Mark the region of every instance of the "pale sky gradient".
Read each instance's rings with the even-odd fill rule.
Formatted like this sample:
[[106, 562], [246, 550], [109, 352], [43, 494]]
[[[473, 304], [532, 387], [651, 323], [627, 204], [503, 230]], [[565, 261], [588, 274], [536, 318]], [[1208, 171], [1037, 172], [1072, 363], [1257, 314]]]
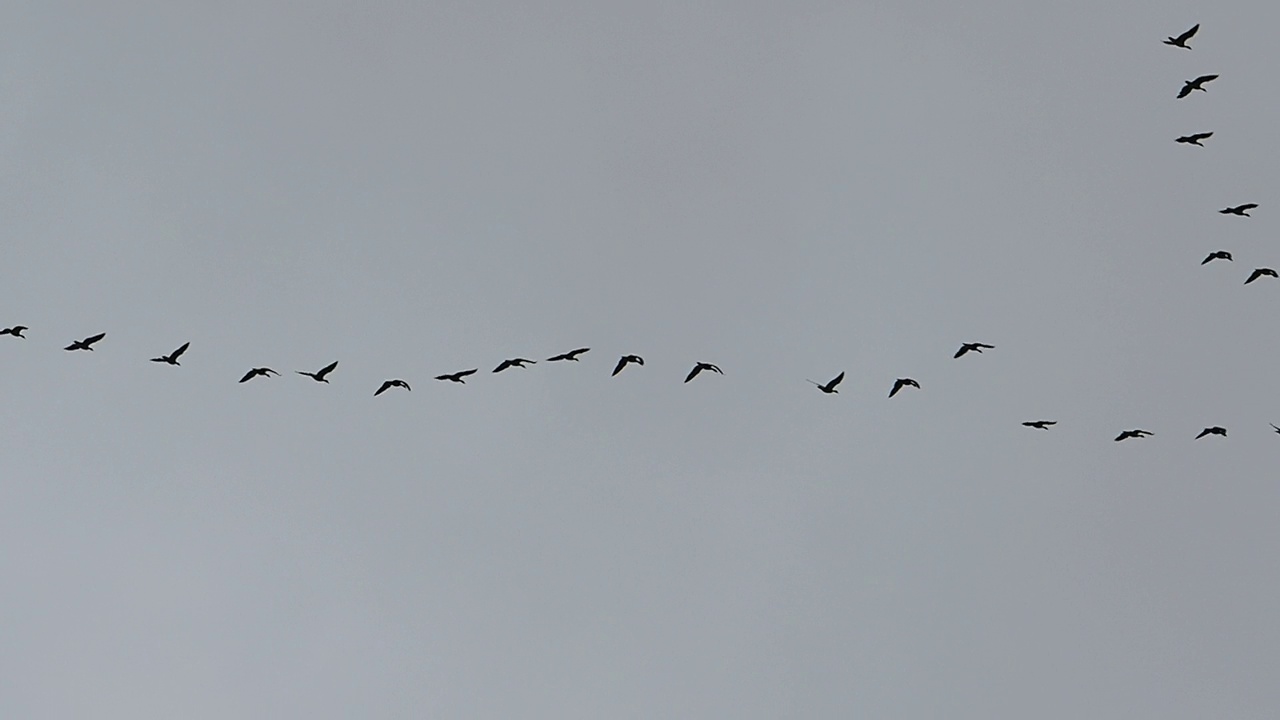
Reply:
[[[0, 325], [29, 324], [28, 340], [0, 337], [0, 618], [0, 717], [36, 719], [417, 718], [1061, 718], [1271, 718], [1280, 710], [1280, 486], [1278, 280], [1241, 285], [1254, 266], [1279, 266], [1280, 170], [1268, 148], [1280, 118], [1280, 4], [1259, 2], [658, 2], [9, 3], [0, 14]], [[505, 357], [541, 357], [590, 345], [582, 361], [489, 373]], [[1205, 93], [1174, 100], [1185, 78], [1220, 73]], [[716, 362], [726, 372], [681, 384], [694, 361]], [[1160, 42], [1200, 21], [1190, 53]], [[181, 368], [146, 362], [191, 340]], [[430, 378], [473, 366], [482, 369], [465, 387]], [[66, 343], [105, 330], [95, 352], [66, 353]], [[339, 359], [329, 386], [296, 376]], [[1262, 205], [1249, 220], [1215, 212], [1245, 201]], [[415, 388], [371, 397], [382, 380], [396, 376]], [[1172, 142], [1197, 130], [1217, 133], [1201, 149]], [[910, 376], [923, 386], [886, 399], [894, 378]], [[258, 364], [286, 376], [235, 383]], [[1128, 427], [1156, 432], [1144, 441], [1111, 442]], [[1192, 440], [1205, 425], [1226, 425], [1230, 437]], [[809, 386], [844, 372], [839, 396]], [[622, 353], [648, 361], [609, 378]], [[997, 349], [952, 360], [967, 340]], [[1058, 419], [1050, 433], [1022, 428], [1020, 421]], [[1223, 248], [1236, 262], [1198, 263]]]

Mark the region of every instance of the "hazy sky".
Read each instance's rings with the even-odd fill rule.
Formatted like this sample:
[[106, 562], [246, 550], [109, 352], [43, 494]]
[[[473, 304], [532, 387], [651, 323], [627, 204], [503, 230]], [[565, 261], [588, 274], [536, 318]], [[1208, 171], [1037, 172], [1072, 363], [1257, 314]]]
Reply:
[[[1280, 541], [1278, 307], [1280, 280], [1241, 284], [1255, 266], [1279, 266], [1280, 170], [1268, 149], [1280, 118], [1280, 4], [1260, 2], [657, 2], [8, 3], [0, 13], [0, 326], [28, 324], [28, 340], [0, 337], [0, 716], [16, 718], [896, 718], [1271, 718], [1280, 708]], [[504, 357], [542, 357], [588, 345], [583, 361], [489, 373]], [[1184, 79], [1219, 72], [1207, 92], [1175, 100]], [[1160, 42], [1200, 21], [1190, 53]], [[694, 361], [716, 362], [725, 372], [681, 384]], [[96, 352], [63, 352], [66, 343], [105, 330]], [[181, 368], [146, 362], [190, 340]], [[482, 371], [463, 387], [430, 378], [474, 366]], [[328, 386], [294, 375], [338, 360]], [[1251, 220], [1215, 212], [1245, 201], [1261, 203]], [[647, 364], [608, 376], [622, 353], [642, 354]], [[415, 388], [371, 397], [381, 380], [397, 376]], [[1197, 130], [1217, 132], [1201, 149], [1172, 142]], [[894, 378], [910, 376], [923, 386], [886, 399]], [[847, 371], [838, 396], [808, 385]], [[1230, 437], [1192, 440], [1205, 425], [1226, 425]], [[235, 382], [259, 364], [286, 376]], [[1128, 427], [1154, 431], [1147, 440], [1111, 442]], [[997, 349], [952, 360], [968, 340]], [[1224, 248], [1236, 262], [1199, 263]], [[1019, 422], [1058, 419], [1049, 433]]]

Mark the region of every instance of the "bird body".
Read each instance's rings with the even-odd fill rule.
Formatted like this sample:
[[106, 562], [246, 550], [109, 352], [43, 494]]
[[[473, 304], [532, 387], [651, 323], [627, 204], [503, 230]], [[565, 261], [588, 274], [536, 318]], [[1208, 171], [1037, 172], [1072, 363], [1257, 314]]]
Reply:
[[579, 355], [588, 352], [591, 348], [580, 348], [548, 358], [547, 359], [548, 362], [563, 361], [579, 361]]
[[909, 378], [898, 378], [895, 382], [888, 396], [888, 397], [892, 398], [904, 387], [909, 386], [920, 390], [920, 385], [916, 380]]
[[435, 379], [443, 381], [450, 381], [458, 383], [465, 384], [465, 378], [477, 372], [478, 370], [474, 368], [472, 369], [458, 372], [450, 374], [446, 374], [435, 376]]
[[1154, 435], [1151, 432], [1139, 429], [1127, 430], [1120, 433], [1114, 440], [1118, 442], [1131, 438], [1142, 438], [1147, 436]]
[[633, 363], [642, 366], [644, 365], [644, 359], [637, 355], [625, 355], [621, 357], [611, 375], [612, 376], [616, 376], [629, 364]]
[[25, 338], [24, 331], [28, 329], [28, 326], [16, 325], [8, 328], [0, 329], [0, 335], [11, 335], [20, 338]]
[[1200, 26], [1198, 23], [1177, 37], [1170, 36], [1163, 42], [1164, 44], [1191, 50], [1190, 46], [1185, 43], [1198, 32]]
[[280, 374], [270, 368], [264, 367], [256, 367], [247, 372], [239, 381], [239, 383], [244, 383], [258, 376], [267, 377], [274, 375], [279, 376]]
[[103, 339], [106, 333], [100, 333], [74, 342], [63, 349], [69, 351], [82, 350], [93, 350], [92, 345]]
[[188, 348], [191, 342], [187, 342], [168, 355], [165, 355], [151, 359], [152, 362], [161, 362], [176, 366], [179, 365], [178, 359]]
[[412, 391], [409, 385], [406, 381], [399, 379], [385, 380], [374, 394], [375, 397], [393, 387], [400, 387], [405, 389], [408, 391]]
[[1203, 86], [1206, 83], [1218, 78], [1220, 75], [1214, 74], [1212, 75], [1203, 75], [1191, 80], [1184, 81], [1184, 85], [1178, 94], [1176, 98], [1181, 99], [1186, 97], [1196, 90], [1208, 92]]
[[684, 381], [686, 384], [697, 376], [704, 370], [714, 372], [723, 375], [722, 370], [717, 366], [711, 363], [697, 362], [694, 367], [687, 376]]
[[326, 376], [334, 370], [338, 366], [338, 361], [335, 361], [314, 373], [303, 371], [294, 371], [298, 374], [309, 377], [318, 382], [328, 383]]
[[1219, 211], [1220, 214], [1228, 214], [1246, 217], [1251, 217], [1248, 211], [1258, 207], [1258, 203], [1249, 203], [1225, 208]]
[[1227, 251], [1217, 251], [1212, 253], [1211, 253], [1202, 261], [1202, 265], [1206, 264], [1214, 260], [1220, 260], [1234, 261], [1231, 253]]
[[1195, 145], [1197, 146], [1204, 147], [1200, 141], [1210, 137], [1215, 133], [1211, 132], [1205, 132], [1179, 137], [1174, 140], [1178, 143]]
[[818, 387], [818, 389], [827, 394], [837, 394], [838, 390], [835, 388], [843, 381], [846, 372], [842, 371], [839, 374], [825, 384], [821, 384], [811, 380], [807, 381]]
[[1256, 268], [1251, 274], [1244, 284], [1249, 284], [1262, 277], [1267, 276], [1275, 278], [1280, 277], [1274, 269], [1268, 268]]
[[981, 343], [963, 343], [959, 350], [954, 354], [953, 358], [959, 358], [971, 351], [981, 353], [983, 349], [994, 349], [994, 346]]
[[1056, 425], [1057, 421], [1041, 420], [1036, 421], [1030, 421], [1021, 423], [1024, 426], [1046, 431], [1050, 426]]
[[1197, 440], [1208, 435], [1219, 435], [1223, 437], [1227, 437], [1227, 432], [1225, 428], [1220, 426], [1205, 427], [1196, 437]]
[[511, 359], [505, 360], [496, 367], [492, 372], [497, 373], [512, 367], [524, 368], [529, 364], [535, 364], [536, 361], [520, 358]]

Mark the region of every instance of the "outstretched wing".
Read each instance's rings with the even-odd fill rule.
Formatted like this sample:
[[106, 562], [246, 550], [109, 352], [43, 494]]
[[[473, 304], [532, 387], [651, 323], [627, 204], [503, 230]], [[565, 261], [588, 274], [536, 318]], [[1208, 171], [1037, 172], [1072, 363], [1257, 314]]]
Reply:
[[841, 383], [845, 376], [845, 372], [841, 371], [839, 374], [828, 383], [828, 389], [834, 389], [837, 385]]
[[375, 397], [381, 394], [393, 386], [394, 383], [391, 381], [384, 381], [379, 388], [374, 394]]
[[172, 353], [171, 358], [175, 360], [177, 359], [189, 348], [190, 342], [186, 342]]
[[971, 349], [969, 345], [962, 345], [957, 352], [952, 356], [955, 358], [959, 358], [966, 354]]
[[256, 369], [252, 369], [246, 373], [239, 381], [241, 383], [247, 382], [260, 373]]
[[1210, 75], [1203, 75], [1196, 78], [1194, 82], [1195, 85], [1199, 85], [1216, 79], [1220, 76], [1216, 74]]
[[1186, 31], [1175, 39], [1176, 43], [1181, 45], [1190, 39], [1198, 32], [1200, 26], [1198, 23]]
[[626, 365], [628, 361], [627, 357], [622, 357], [618, 362], [615, 368], [611, 374], [611, 376], [615, 376], [621, 372]]
[[84, 345], [91, 345], [101, 340], [105, 337], [105, 333], [99, 333], [99, 334], [86, 338], [83, 342]]
[[1186, 82], [1183, 87], [1179, 92], [1177, 96], [1178, 100], [1184, 98], [1190, 94], [1193, 89], [1194, 83], [1190, 82]]
[[696, 364], [692, 370], [691, 370], [683, 382], [687, 383], [694, 379], [702, 370], [704, 365]]
[[316, 373], [317, 378], [322, 378], [335, 369], [338, 365], [338, 361], [334, 361], [334, 362], [326, 366]]

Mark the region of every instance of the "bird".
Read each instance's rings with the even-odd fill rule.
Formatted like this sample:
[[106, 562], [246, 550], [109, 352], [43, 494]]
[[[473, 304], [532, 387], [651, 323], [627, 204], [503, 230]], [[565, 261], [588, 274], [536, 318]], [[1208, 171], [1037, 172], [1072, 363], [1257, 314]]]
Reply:
[[697, 362], [683, 382], [687, 383], [691, 381], [703, 371], [706, 370], [723, 375], [722, 370], [717, 366], [711, 363], [701, 362]]
[[1227, 436], [1227, 432], [1225, 428], [1220, 426], [1205, 427], [1196, 437], [1197, 440], [1208, 435], [1219, 435], [1225, 437]]
[[915, 380], [910, 378], [898, 378], [895, 382], [888, 396], [888, 397], [893, 398], [904, 386], [909, 386], [920, 389], [919, 383]]
[[279, 373], [269, 368], [263, 367], [256, 367], [247, 372], [239, 381], [239, 383], [244, 383], [258, 376], [269, 377], [273, 375], [279, 376]]
[[645, 361], [640, 356], [634, 355], [625, 355], [621, 357], [611, 375], [611, 376], [615, 376], [621, 372], [629, 363], [634, 363], [643, 366]]
[[511, 359], [505, 360], [496, 367], [492, 372], [496, 373], [512, 367], [524, 368], [529, 364], [535, 364], [536, 361], [520, 358]]
[[1268, 268], [1256, 268], [1245, 282], [1246, 285], [1251, 283], [1263, 276], [1269, 276], [1274, 278], [1279, 277], [1274, 269]]
[[1024, 426], [1046, 431], [1050, 426], [1056, 425], [1058, 421], [1041, 420], [1036, 421], [1029, 421], [1021, 423]]
[[1210, 137], [1214, 134], [1212, 131], [1177, 137], [1175, 141], [1178, 143], [1189, 144], [1203, 147], [1200, 141]]
[[471, 369], [450, 374], [446, 374], [435, 376], [435, 379], [445, 381], [450, 381], [458, 383], [465, 384], [465, 377], [469, 376], [476, 373], [478, 369]]
[[1222, 259], [1220, 260], [1234, 261], [1231, 253], [1227, 251], [1216, 251], [1210, 254], [1200, 263], [1203, 265], [1215, 260]]
[[92, 345], [100, 341], [105, 337], [105, 333], [100, 333], [75, 342], [63, 349], [68, 351], [81, 350], [93, 351]]
[[825, 384], [820, 384], [815, 381], [809, 380], [807, 381], [818, 387], [823, 392], [829, 394], [834, 394], [839, 392], [835, 388], [841, 383], [846, 373], [843, 371]]
[[1147, 436], [1154, 435], [1151, 432], [1139, 429], [1127, 430], [1120, 433], [1114, 440], [1117, 442], [1130, 438], [1142, 438]]
[[393, 387], [401, 387], [407, 390], [411, 391], [409, 384], [403, 380], [399, 379], [385, 380], [374, 394], [375, 397]]
[[1198, 90], [1207, 92], [1203, 85], [1219, 77], [1219, 75], [1214, 74], [1212, 75], [1203, 75], [1191, 80], [1184, 81], [1184, 85], [1176, 97], [1180, 99], [1190, 95], [1193, 90]]
[[168, 355], [158, 357], [150, 359], [153, 362], [161, 362], [176, 366], [179, 365], [178, 359], [188, 348], [191, 342], [186, 342]]
[[984, 348], [989, 349], [994, 349], [994, 346], [981, 343], [963, 343], [959, 350], [955, 353], [954, 358], [959, 358], [971, 351], [981, 353]]
[[591, 348], [579, 348], [572, 351], [553, 356], [547, 359], [548, 362], [561, 361], [579, 361], [578, 356], [589, 351]]
[[26, 338], [22, 333], [28, 329], [28, 326], [16, 325], [12, 327], [0, 329], [0, 335], [11, 335], [20, 338]]
[[1251, 217], [1247, 211], [1258, 207], [1258, 204], [1254, 203], [1248, 203], [1232, 207], [1228, 207], [1218, 211], [1221, 214], [1229, 214], [1247, 217]]
[[303, 371], [294, 371], [297, 373], [311, 378], [316, 381], [328, 384], [326, 376], [334, 370], [338, 366], [338, 361], [335, 361], [314, 373]]
[[1198, 23], [1177, 37], [1168, 37], [1163, 43], [1165, 44], [1190, 50], [1191, 48], [1185, 43], [1197, 33], [1200, 26]]

